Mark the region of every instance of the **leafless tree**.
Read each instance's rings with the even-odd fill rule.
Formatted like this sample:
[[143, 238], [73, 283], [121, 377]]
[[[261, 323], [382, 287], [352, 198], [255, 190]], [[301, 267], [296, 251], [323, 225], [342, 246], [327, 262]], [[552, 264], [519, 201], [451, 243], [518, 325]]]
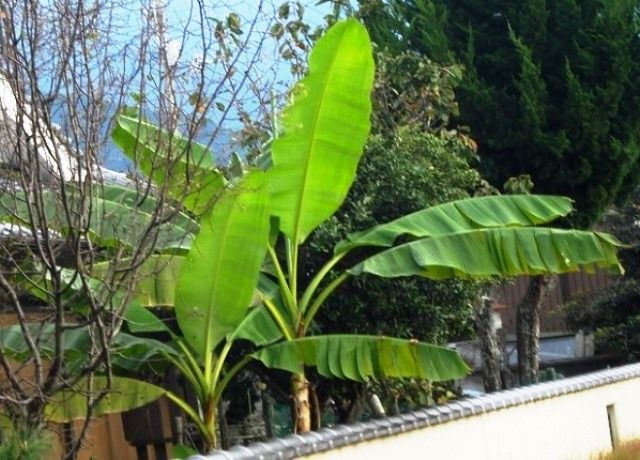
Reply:
[[[0, 245], [0, 282], [2, 326], [0, 333], [0, 411], [37, 429], [43, 426], [45, 405], [55, 393], [89, 379], [97, 373], [112, 376], [110, 348], [123, 323], [123, 313], [136, 287], [144, 262], [160, 249], [174, 217], [181, 212], [179, 199], [164, 186], [154, 186], [136, 171], [140, 157], [133, 160], [128, 175], [105, 169], [103, 159], [114, 149], [109, 140], [114, 115], [125, 108], [131, 115], [149, 120], [161, 128], [154, 144], [166, 154], [151, 167], [165, 177], [184, 175], [191, 158], [189, 143], [195, 141], [215, 148], [226, 133], [225, 123], [251, 110], [268, 111], [268, 107], [245, 104], [256, 93], [264, 105], [276, 75], [269, 63], [256, 64], [269, 53], [265, 48], [274, 12], [261, 5], [249, 18], [203, 1], [179, 2], [179, 14], [161, 0], [51, 0], [5, 0], [0, 3], [0, 214], [2, 222]], [[86, 422], [69, 447], [67, 458], [75, 457], [94, 407], [108, 390], [108, 385], [87, 395]], [[119, 187], [136, 198], [127, 202], [129, 213], [119, 213], [107, 205], [106, 187]], [[76, 331], [86, 331], [82, 360], [72, 360], [66, 352]], [[185, 197], [196, 185], [187, 176], [183, 183]], [[187, 143], [171, 142], [177, 132]]]

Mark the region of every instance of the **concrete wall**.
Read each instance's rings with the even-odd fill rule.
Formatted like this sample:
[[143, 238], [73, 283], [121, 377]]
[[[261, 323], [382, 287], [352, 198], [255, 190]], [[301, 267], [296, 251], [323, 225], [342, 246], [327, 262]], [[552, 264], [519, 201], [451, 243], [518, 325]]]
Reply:
[[630, 380], [544, 400], [468, 417], [399, 435], [356, 444], [307, 457], [313, 459], [347, 459], [351, 460], [392, 459], [416, 459], [420, 458], [441, 459], [588, 459], [593, 453], [611, 450], [611, 439], [608, 418], [607, 406], [613, 405], [618, 434], [622, 440], [640, 436], [640, 378]]
[[219, 460], [308, 458], [315, 460], [433, 459], [458, 460], [495, 460], [508, 459], [521, 460], [588, 459], [597, 453], [609, 451], [612, 445], [628, 439], [640, 438], [640, 363], [603, 371], [459, 401], [398, 416], [347, 426], [341, 426], [245, 447], [239, 446], [205, 456], [196, 456], [193, 460]]

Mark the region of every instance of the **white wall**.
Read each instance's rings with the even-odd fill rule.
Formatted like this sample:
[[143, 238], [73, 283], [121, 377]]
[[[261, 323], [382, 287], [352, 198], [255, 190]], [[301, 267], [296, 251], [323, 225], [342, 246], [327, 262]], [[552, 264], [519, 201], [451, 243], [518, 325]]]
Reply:
[[517, 460], [588, 459], [593, 454], [611, 449], [611, 439], [606, 406], [614, 404], [618, 433], [621, 440], [640, 437], [640, 376], [625, 380], [585, 390], [471, 416], [410, 432], [359, 443], [305, 457], [313, 459], [347, 459], [351, 460], [394, 459], [485, 459], [489, 460], [512, 459]]
[[[42, 120], [35, 126], [29, 114], [30, 108], [28, 104], [23, 108], [26, 113], [20, 112], [14, 91], [6, 78], [0, 73], [0, 164], [18, 167], [19, 163], [15, 155], [19, 142], [26, 143], [26, 136], [31, 137], [28, 144], [30, 148], [36, 147], [44, 180], [50, 175], [61, 178], [66, 181], [74, 179], [78, 173], [77, 163], [66, 147], [52, 130], [50, 125]], [[22, 141], [15, 141], [15, 124], [20, 124], [24, 137]]]

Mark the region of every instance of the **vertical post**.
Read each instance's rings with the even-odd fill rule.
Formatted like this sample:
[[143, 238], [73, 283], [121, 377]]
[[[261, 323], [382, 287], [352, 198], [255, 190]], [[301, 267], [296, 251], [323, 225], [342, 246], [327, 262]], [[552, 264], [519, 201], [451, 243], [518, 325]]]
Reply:
[[227, 406], [222, 398], [218, 404], [218, 426], [220, 434], [220, 446], [222, 449], [226, 449], [230, 447], [231, 441], [230, 436], [229, 429], [226, 416]]
[[181, 416], [175, 416], [174, 418], [175, 434], [175, 442], [178, 444], [184, 444], [184, 425], [183, 420]]
[[619, 437], [617, 423], [617, 419], [615, 413], [615, 404], [611, 404], [606, 406], [609, 427], [612, 449], [614, 449], [619, 446]]
[[261, 394], [263, 417], [265, 425], [265, 435], [268, 440], [275, 437], [273, 405], [273, 399], [266, 389], [266, 385], [261, 384]]

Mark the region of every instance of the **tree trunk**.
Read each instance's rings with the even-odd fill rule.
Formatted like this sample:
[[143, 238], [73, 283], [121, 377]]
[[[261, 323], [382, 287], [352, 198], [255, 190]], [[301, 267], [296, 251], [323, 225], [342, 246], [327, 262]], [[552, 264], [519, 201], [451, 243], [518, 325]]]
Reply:
[[498, 344], [495, 327], [492, 320], [492, 315], [491, 300], [487, 297], [483, 297], [478, 308], [475, 309], [474, 322], [477, 336], [480, 342], [482, 362], [482, 372], [484, 388], [487, 393], [493, 392], [502, 389], [501, 366], [502, 355]]
[[339, 396], [335, 395], [335, 409], [339, 424], [351, 424], [360, 420], [365, 408], [366, 403], [365, 399], [366, 389], [366, 384], [353, 381], [345, 382], [344, 391], [338, 391]]
[[295, 433], [300, 433], [309, 432], [311, 429], [311, 416], [309, 396], [309, 384], [303, 372], [299, 374], [293, 374], [291, 381], [293, 402], [294, 414], [295, 418], [294, 423], [294, 427]]
[[518, 373], [520, 385], [526, 385], [537, 382], [539, 377], [539, 344], [540, 324], [539, 313], [541, 304], [552, 283], [553, 278], [548, 276], [535, 276], [530, 279], [526, 293], [524, 297], [517, 307], [516, 327], [517, 335], [518, 367]]
[[217, 413], [217, 418], [219, 426], [219, 431], [220, 435], [219, 440], [219, 446], [223, 449], [228, 449], [231, 445], [229, 434], [229, 429], [226, 416], [226, 409], [224, 401], [221, 400], [218, 404]]
[[356, 390], [355, 396], [350, 405], [344, 423], [348, 424], [352, 424], [360, 421], [364, 412], [366, 401], [365, 403], [364, 394]]
[[319, 399], [314, 386], [309, 385], [309, 393], [311, 405], [311, 429], [315, 431], [322, 429], [322, 409], [320, 405]]

